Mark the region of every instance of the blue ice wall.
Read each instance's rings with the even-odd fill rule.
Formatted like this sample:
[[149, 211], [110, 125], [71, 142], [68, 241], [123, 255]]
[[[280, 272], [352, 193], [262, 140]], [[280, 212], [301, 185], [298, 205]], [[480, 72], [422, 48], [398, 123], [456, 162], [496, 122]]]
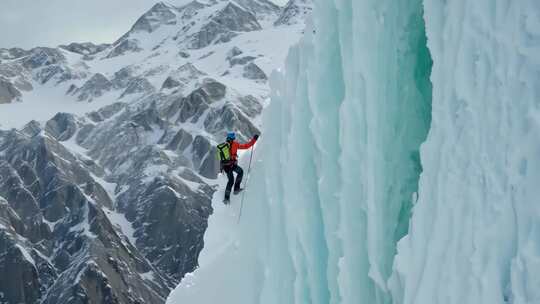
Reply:
[[[265, 129], [261, 160], [264, 166], [258, 168], [253, 185], [266, 185], [266, 198], [250, 194], [249, 201], [268, 205], [280, 218], [281, 228], [269, 227], [269, 239], [280, 243], [278, 248], [271, 248], [269, 260], [279, 256], [278, 263], [269, 264], [266, 280], [276, 286], [281, 279], [292, 283], [293, 289], [283, 289], [287, 295], [270, 288], [262, 298], [264, 303], [350, 303], [391, 303], [387, 282], [391, 274], [397, 241], [407, 233], [411, 208], [418, 189], [418, 181], [421, 171], [419, 148], [430, 128], [432, 87], [429, 80], [432, 62], [427, 46], [421, 1], [401, 3], [390, 1], [317, 1], [313, 20], [300, 44], [291, 50], [284, 70], [272, 76], [272, 103], [266, 111], [264, 122]], [[272, 298], [279, 293], [280, 299]]]
[[419, 184], [419, 197], [415, 205], [408, 235], [400, 240], [390, 286], [396, 303], [437, 303], [441, 304], [474, 303], [540, 303], [540, 211], [538, 183], [540, 175], [540, 121], [539, 117], [540, 85], [540, 2], [533, 0], [504, 1], [470, 0], [445, 1], [424, 0], [428, 46], [434, 62], [432, 70], [433, 96], [432, 125], [429, 135], [421, 150], [421, 158], [424, 169]]

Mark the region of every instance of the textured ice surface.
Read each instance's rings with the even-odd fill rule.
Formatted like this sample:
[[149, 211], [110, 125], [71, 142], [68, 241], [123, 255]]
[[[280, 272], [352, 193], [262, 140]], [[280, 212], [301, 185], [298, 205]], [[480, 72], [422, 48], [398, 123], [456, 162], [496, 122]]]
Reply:
[[[264, 132], [258, 150], [241, 223], [224, 222], [228, 215], [218, 212], [210, 224], [200, 269], [183, 282], [169, 298], [169, 303], [405, 303], [409, 304], [454, 303], [540, 303], [540, 208], [537, 189], [540, 178], [540, 3], [532, 0], [509, 1], [475, 0], [435, 1], [317, 0], [313, 22], [300, 44], [290, 50], [285, 70], [272, 76], [272, 102], [264, 114]], [[227, 245], [215, 245], [222, 234]]]
[[400, 242], [395, 267], [393, 292], [398, 303], [540, 303], [540, 212], [538, 185], [540, 178], [540, 127], [538, 119], [540, 92], [540, 1], [448, 1], [444, 5], [439, 1], [426, 0], [425, 5], [428, 45], [433, 57], [433, 121], [427, 142], [423, 145], [421, 155], [424, 170], [420, 182], [419, 200], [414, 209], [409, 235]]

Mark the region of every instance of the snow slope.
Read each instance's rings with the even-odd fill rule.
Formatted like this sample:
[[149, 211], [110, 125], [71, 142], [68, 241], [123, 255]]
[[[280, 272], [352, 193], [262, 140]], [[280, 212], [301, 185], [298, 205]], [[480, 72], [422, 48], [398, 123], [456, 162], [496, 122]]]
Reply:
[[[261, 266], [256, 259], [260, 251], [250, 246], [257, 240], [264, 241], [258, 230], [250, 228], [261, 218], [253, 217], [252, 207], [247, 204], [247, 198], [240, 218], [241, 195], [233, 196], [229, 207], [222, 203], [226, 181], [226, 177], [222, 175], [220, 179], [219, 190], [214, 195], [212, 205], [215, 210], [209, 220], [209, 228], [206, 232], [204, 238], [205, 248], [199, 257], [199, 267], [194, 273], [186, 275], [181, 283], [182, 287], [172, 292], [169, 298], [172, 303], [215, 303], [222, 302], [233, 303], [247, 299], [253, 303], [257, 302], [258, 291], [253, 284], [257, 278], [249, 269], [256, 270]], [[247, 170], [249, 157], [248, 152], [241, 155], [240, 165]], [[245, 195], [249, 198], [254, 181], [250, 181]], [[229, 279], [222, 277], [223, 273], [231, 275]], [[258, 170], [257, 164], [253, 163], [253, 170]], [[224, 280], [220, 283], [216, 282], [217, 278]], [[245, 238], [249, 236], [249, 241]], [[250, 247], [246, 248], [247, 243]]]

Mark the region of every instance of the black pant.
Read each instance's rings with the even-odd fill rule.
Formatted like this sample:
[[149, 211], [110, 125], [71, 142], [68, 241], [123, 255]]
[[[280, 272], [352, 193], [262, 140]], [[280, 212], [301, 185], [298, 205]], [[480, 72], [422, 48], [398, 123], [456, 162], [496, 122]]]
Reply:
[[[242, 181], [243, 175], [243, 169], [236, 164], [231, 164], [233, 165], [226, 166], [225, 165], [224, 170], [227, 175], [228, 179], [228, 181], [225, 192], [225, 199], [229, 199], [230, 197], [231, 190], [234, 184], [234, 190], [239, 190]], [[237, 172], [236, 182], [234, 177], [233, 172]]]

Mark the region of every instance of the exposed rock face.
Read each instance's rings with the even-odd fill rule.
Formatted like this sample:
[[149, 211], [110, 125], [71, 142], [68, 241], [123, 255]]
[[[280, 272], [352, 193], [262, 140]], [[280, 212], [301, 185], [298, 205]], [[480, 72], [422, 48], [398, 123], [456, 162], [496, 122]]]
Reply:
[[249, 63], [249, 64], [244, 67], [244, 71], [243, 76], [249, 79], [256, 80], [261, 80], [266, 81], [267, 77], [265, 73], [256, 64], [252, 62]]
[[120, 42], [115, 43], [114, 47], [111, 51], [107, 56], [106, 58], [112, 58], [126, 54], [128, 52], [137, 52], [142, 51], [142, 48], [140, 48], [138, 43], [137, 40], [131, 39], [127, 39], [123, 40], [118, 41]]
[[240, 57], [241, 54], [243, 54], [243, 51], [237, 47], [233, 47], [227, 54], [227, 58], [226, 58], [229, 62], [230, 66], [232, 67], [236, 65], [244, 65], [256, 59], [254, 56], [246, 56]]
[[249, 12], [234, 4], [231, 1], [225, 8], [218, 12], [214, 18], [212, 19], [212, 23], [220, 24], [220, 26], [232, 31], [241, 31], [247, 32], [261, 29], [260, 25], [254, 16]]
[[13, 83], [16, 88], [22, 91], [31, 91], [33, 90], [33, 86], [31, 82], [26, 79], [26, 78], [18, 76], [14, 78]]
[[73, 115], [65, 113], [59, 113], [46, 123], [45, 130], [53, 137], [59, 141], [64, 141], [70, 139], [74, 135], [77, 130], [77, 126]]
[[167, 145], [167, 149], [180, 152], [184, 151], [191, 144], [193, 140], [193, 136], [189, 133], [186, 131], [182, 129], [180, 129], [169, 142]]
[[197, 122], [207, 109], [209, 109], [212, 103], [219, 100], [225, 96], [226, 91], [226, 87], [222, 84], [211, 79], [206, 79], [201, 87], [190, 94], [186, 97], [178, 100], [171, 105], [168, 111], [170, 116], [177, 115], [177, 123], [184, 123], [188, 121], [193, 123]]
[[177, 9], [162, 2], [158, 2], [160, 3], [155, 4], [151, 9], [138, 19], [132, 28], [132, 31], [142, 31], [150, 33], [154, 31], [157, 28], [162, 25], [172, 25], [176, 24], [176, 14], [173, 12]]
[[227, 60], [231, 60], [230, 59], [239, 55], [243, 54], [243, 51], [239, 48], [235, 46], [227, 53]]
[[58, 81], [59, 82], [72, 79], [73, 78], [69, 70], [59, 65], [49, 65], [40, 69], [36, 74], [35, 78], [40, 84], [44, 84], [55, 77], [56, 76], [60, 75]]
[[244, 56], [246, 57], [233, 58], [229, 61], [231, 67], [237, 65], [244, 65], [248, 63], [253, 61], [256, 58], [252, 56]]
[[227, 104], [220, 108], [214, 108], [209, 112], [204, 121], [205, 130], [210, 133], [215, 135], [222, 134], [223, 130], [237, 130], [241, 134], [239, 138], [244, 141], [248, 139], [250, 134], [258, 134], [259, 131], [247, 117], [239, 110], [231, 104]]
[[239, 98], [240, 104], [237, 106], [248, 116], [254, 118], [262, 113], [263, 106], [262, 108], [262, 106], [256, 98], [250, 95], [247, 96]]
[[186, 52], [182, 51], [181, 51], [177, 54], [182, 58], [189, 58], [190, 56], [190, 54]]
[[0, 63], [2, 59], [3, 60], [10, 60], [19, 58], [28, 54], [28, 51], [25, 50], [20, 48], [13, 48], [7, 49], [1, 48], [0, 51]]
[[114, 73], [114, 77], [111, 81], [115, 89], [124, 89], [128, 86], [129, 82], [135, 78], [136, 78], [136, 68], [135, 68], [131, 66], [127, 66]]
[[90, 42], [86, 42], [84, 43], [72, 43], [68, 45], [63, 45], [59, 46], [59, 47], [69, 51], [75, 53], [83, 55], [93, 55], [102, 51], [106, 49], [111, 45], [109, 44], [101, 44], [97, 45]]
[[21, 94], [19, 90], [10, 82], [7, 79], [0, 77], [0, 104], [12, 103], [13, 102], [18, 100], [21, 96]]
[[[178, 9], [179, 14], [178, 15], [180, 19], [181, 20], [182, 20], [184, 24], [188, 23], [194, 17], [200, 13], [200, 11], [208, 7], [208, 4], [205, 4], [198, 1], [192, 1], [179, 8]], [[218, 2], [216, 1], [212, 1], [211, 4], [215, 4]], [[192, 26], [196, 24], [191, 24]]]
[[58, 49], [49, 48], [45, 48], [39, 47], [41, 48], [36, 48], [30, 51], [30, 55], [23, 58], [22, 61], [22, 66], [28, 69], [34, 69], [45, 66], [54, 65], [65, 62], [66, 58]]
[[280, 7], [272, 2], [265, 0], [236, 0], [235, 2], [240, 5], [247, 10], [257, 17], [257, 19], [262, 18], [263, 20], [265, 16], [270, 16], [268, 17], [273, 18], [280, 13]]
[[[117, 197], [117, 209], [124, 212], [135, 228], [136, 243], [145, 257], [175, 282], [197, 266], [197, 256], [202, 247], [202, 237], [207, 224], [206, 220], [211, 212], [210, 200], [213, 190], [194, 174], [188, 174], [189, 182], [201, 184], [196, 190], [184, 182], [186, 173], [192, 171], [188, 167], [203, 168], [209, 175], [215, 175], [217, 168], [212, 168], [207, 160], [205, 166], [201, 164], [212, 144], [202, 136], [195, 142], [191, 135], [174, 124], [170, 124], [165, 117], [172, 113], [158, 104], [151, 104], [148, 108], [135, 112], [127, 111], [95, 128], [83, 137], [77, 140], [90, 149], [88, 155], [102, 164], [114, 175], [114, 179], [128, 190]], [[224, 91], [220, 85], [209, 81], [203, 90], [209, 100], [213, 98], [222, 98]], [[159, 144], [179, 153], [174, 158], [150, 144]], [[197, 152], [186, 158], [181, 152], [189, 149]], [[170, 168], [170, 173], [166, 170], [157, 171], [152, 168]], [[176, 169], [179, 165], [185, 167], [181, 170]], [[164, 99], [163, 106], [168, 104]]]
[[312, 13], [313, 7], [313, 0], [290, 0], [285, 7], [278, 19], [273, 23], [277, 26], [284, 25], [292, 25], [297, 23], [302, 22]]
[[[0, 286], [0, 292], [8, 303], [35, 303], [39, 299], [44, 303], [132, 303], [136, 301], [151, 303], [161, 303], [169, 290], [162, 278], [156, 273], [153, 282], [147, 282], [142, 274], [152, 272], [153, 266], [146, 261], [129, 242], [121, 238], [104, 211], [113, 207], [109, 193], [92, 176], [100, 173], [63, 147], [46, 131], [30, 137], [17, 131], [0, 132], [0, 224], [0, 249], [3, 257], [0, 261], [0, 269], [4, 269], [15, 275]], [[60, 126], [60, 121], [70, 119], [66, 116], [59, 115], [55, 120]], [[51, 126], [55, 122], [50, 122], [46, 125]], [[27, 241], [16, 237], [23, 236]]]
[[170, 77], [169, 75], [162, 85], [162, 89], [172, 89], [180, 86], [183, 84], [178, 80], [177, 80], [171, 76]]
[[0, 76], [11, 82], [16, 89], [20, 91], [29, 91], [33, 90], [35, 84], [43, 84], [48, 83], [54, 80], [54, 84], [59, 84], [71, 80], [77, 80], [87, 77], [86, 66], [82, 64], [78, 65], [76, 69], [69, 64], [64, 55], [64, 51], [59, 48], [58, 49], [38, 47], [28, 51], [17, 49], [10, 49], [10, 52], [5, 53], [8, 57], [14, 59], [0, 64]]
[[74, 91], [73, 94], [77, 95], [77, 99], [80, 101], [91, 101], [95, 98], [101, 97], [105, 93], [112, 89], [113, 85], [103, 74], [98, 73], [94, 74], [88, 81], [87, 80], [81, 88]]
[[196, 49], [202, 48], [214, 43], [227, 42], [236, 35], [235, 32], [247, 32], [262, 29], [255, 16], [241, 7], [236, 5], [231, 2], [227, 4], [224, 8], [215, 14], [207, 24], [203, 26], [199, 32], [191, 36], [191, 41], [189, 47]]
[[18, 61], [13, 61], [1, 64], [0, 65], [0, 76], [2, 76], [9, 79], [17, 76], [21, 77], [25, 70], [25, 68], [19, 63], [16, 62], [21, 60], [16, 60]]
[[155, 89], [151, 83], [145, 78], [135, 78], [130, 81], [127, 85], [126, 89], [125, 90], [120, 97], [121, 98], [125, 97], [125, 96], [134, 94], [143, 93], [147, 94], [151, 93], [155, 91]]
[[219, 167], [216, 156], [217, 152], [211, 144], [207, 139], [201, 136], [196, 136], [193, 142], [194, 164], [195, 168], [198, 168], [198, 173], [207, 178], [216, 178]]
[[221, 83], [216, 81], [215, 80], [210, 78], [207, 78], [203, 80], [201, 87], [201, 88], [208, 96], [211, 100], [218, 100], [224, 97], [226, 93], [227, 87]]
[[176, 88], [183, 89], [191, 82], [200, 78], [201, 77], [206, 75], [205, 73], [199, 70], [193, 65], [190, 62], [181, 66], [170, 74], [164, 82], [161, 89], [171, 89]]
[[117, 102], [102, 108], [97, 111], [89, 112], [88, 117], [94, 122], [101, 122], [110, 118], [126, 107], [125, 103]]
[[[1, 288], [0, 300], [3, 303], [33, 303], [37, 302], [41, 294], [41, 285], [38, 279], [38, 270], [34, 264], [33, 258], [26, 258], [29, 254], [25, 249], [17, 244], [16, 240], [5, 231], [0, 231], [0, 273], [5, 274], [0, 277], [0, 284]], [[6, 212], [12, 213], [12, 218], [17, 216], [9, 207], [6, 201], [0, 198], [0, 207]], [[26, 288], [20, 288], [20, 286], [26, 286]]]
[[[177, 280], [181, 279], [185, 274], [194, 270], [197, 265], [197, 257], [203, 246], [203, 237], [207, 224], [207, 219], [212, 211], [210, 196], [213, 191], [210, 187], [200, 188], [202, 192], [194, 192], [179, 177], [165, 177], [155, 178], [151, 183], [137, 191], [127, 193], [119, 198], [120, 208], [125, 211], [128, 218], [134, 219], [134, 226], [136, 230], [137, 241], [142, 245], [145, 256], [166, 274]], [[132, 202], [144, 202], [133, 207]]]
[[24, 128], [22, 128], [21, 133], [22, 133], [29, 137], [33, 137], [39, 134], [42, 130], [40, 123], [34, 120], [33, 120], [26, 124]]

